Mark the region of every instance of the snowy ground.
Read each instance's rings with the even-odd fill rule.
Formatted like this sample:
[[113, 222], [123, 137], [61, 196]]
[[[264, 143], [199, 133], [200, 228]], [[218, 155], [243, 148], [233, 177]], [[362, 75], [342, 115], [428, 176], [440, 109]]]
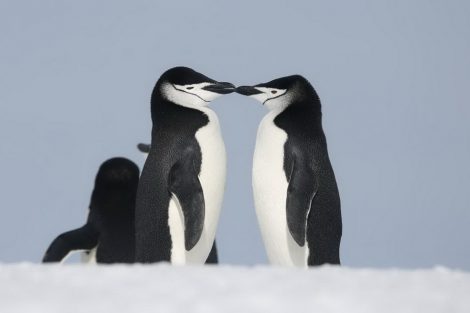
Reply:
[[228, 266], [210, 267], [172, 267], [163, 264], [150, 266], [107, 266], [11, 264], [0, 265], [0, 312], [43, 312], [52, 313], [85, 312], [89, 313], [118, 312], [154, 313], [171, 312], [231, 313], [260, 312], [264, 313], [337, 312], [345, 313], [364, 312], [384, 313], [391, 312], [470, 312], [470, 273], [455, 271], [442, 268], [414, 271], [355, 269], [332, 267], [323, 267], [309, 270], [287, 269], [267, 267], [232, 267]]

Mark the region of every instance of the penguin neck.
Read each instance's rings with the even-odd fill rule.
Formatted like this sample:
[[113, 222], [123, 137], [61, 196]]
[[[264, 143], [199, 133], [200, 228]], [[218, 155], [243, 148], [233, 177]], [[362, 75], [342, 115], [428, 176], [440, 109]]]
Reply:
[[303, 115], [306, 118], [310, 120], [321, 121], [322, 116], [320, 102], [316, 100], [312, 103], [311, 99], [299, 99], [290, 103], [284, 103], [270, 110], [268, 114], [269, 116], [274, 117], [281, 115], [288, 114], [291, 112], [296, 112]]
[[157, 134], [170, 133], [173, 138], [176, 134], [191, 133], [195, 133], [200, 128], [208, 124], [210, 119], [208, 118], [213, 115], [213, 111], [206, 107], [193, 108], [177, 104], [166, 99], [160, 94], [159, 94], [152, 97], [151, 104], [151, 111], [153, 127], [152, 128], [152, 140], [158, 137]]
[[266, 116], [267, 119], [273, 119], [277, 116], [283, 113], [288, 107], [288, 105], [284, 105], [286, 106], [279, 107], [269, 110], [268, 114]]
[[298, 99], [285, 108], [285, 109], [274, 116], [274, 123], [279, 127], [284, 129], [293, 128], [304, 131], [307, 133], [322, 133], [322, 116], [320, 103], [318, 99], [314, 99], [313, 102], [311, 97], [300, 99]]
[[296, 111], [301, 112], [310, 118], [317, 119], [321, 120], [322, 114], [321, 109], [321, 105], [319, 99], [313, 99], [309, 98], [311, 99], [304, 99], [300, 101], [293, 102], [289, 107], [292, 110]]

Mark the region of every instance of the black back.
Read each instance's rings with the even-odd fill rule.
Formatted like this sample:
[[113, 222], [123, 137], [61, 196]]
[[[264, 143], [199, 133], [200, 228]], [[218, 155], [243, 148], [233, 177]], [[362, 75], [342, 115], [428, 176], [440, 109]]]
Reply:
[[135, 254], [135, 205], [137, 189], [139, 178], [139, 170], [136, 164], [131, 161], [124, 158], [113, 158], [102, 164], [97, 175], [95, 182], [95, 188], [92, 194], [90, 206], [90, 210], [88, 222], [94, 226], [99, 232], [99, 239], [96, 257], [98, 263], [130, 263], [134, 262]]
[[97, 263], [133, 263], [135, 256], [135, 241], [134, 212], [136, 195], [139, 177], [139, 170], [136, 164], [126, 158], [112, 158], [103, 163], [100, 167], [95, 180], [95, 184], [90, 203], [87, 223], [83, 227], [59, 235], [51, 244], [44, 257], [43, 262], [59, 262], [72, 250], [89, 250], [97, 246], [96, 257]]
[[[285, 155], [284, 164], [284, 169], [288, 182], [291, 178], [294, 163], [301, 176], [307, 173], [312, 173], [315, 181], [309, 188], [316, 188], [316, 192], [310, 206], [310, 210], [307, 219], [307, 231], [306, 235], [310, 253], [308, 265], [319, 265], [325, 263], [340, 264], [339, 251], [342, 230], [342, 226], [339, 194], [333, 170], [328, 155], [326, 139], [322, 127], [322, 117], [320, 100], [315, 90], [305, 78], [297, 75], [288, 77], [283, 81], [275, 80], [276, 84], [266, 83], [265, 85], [276, 88], [288, 88], [296, 94], [292, 99], [292, 103], [281, 113], [275, 118], [274, 122], [277, 126], [286, 131], [288, 138], [284, 148]], [[301, 189], [309, 186], [294, 186], [295, 189]], [[307, 177], [303, 182], [309, 182]]]
[[162, 84], [169, 82], [180, 84], [189, 84], [212, 80], [190, 69], [182, 67], [172, 69], [163, 74], [154, 87], [151, 100], [152, 126], [152, 140], [149, 154], [146, 160], [139, 183], [136, 206], [136, 261], [146, 263], [164, 261], [171, 261], [171, 240], [168, 222], [168, 209], [171, 196], [169, 189], [169, 175], [172, 168], [189, 149], [193, 156], [193, 166], [196, 173], [200, 173], [201, 163], [201, 152], [195, 136], [198, 129], [206, 125], [209, 121], [207, 116], [200, 111], [175, 104], [163, 98], [160, 91]]

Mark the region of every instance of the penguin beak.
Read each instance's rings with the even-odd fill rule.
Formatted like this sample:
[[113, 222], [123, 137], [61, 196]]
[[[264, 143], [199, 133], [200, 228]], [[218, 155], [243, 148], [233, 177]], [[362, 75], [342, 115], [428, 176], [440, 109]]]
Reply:
[[250, 96], [263, 93], [254, 87], [250, 86], [238, 86], [235, 91], [241, 95]]
[[235, 86], [232, 84], [228, 82], [216, 82], [214, 83], [209, 85], [202, 88], [203, 89], [212, 92], [220, 94], [227, 94], [231, 93], [235, 91]]

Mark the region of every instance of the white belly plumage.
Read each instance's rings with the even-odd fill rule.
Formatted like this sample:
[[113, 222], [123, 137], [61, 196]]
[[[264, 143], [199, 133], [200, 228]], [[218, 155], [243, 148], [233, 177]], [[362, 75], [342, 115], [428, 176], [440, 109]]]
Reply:
[[80, 257], [80, 263], [85, 264], [95, 264], [97, 263], [96, 258], [96, 251], [97, 247], [94, 248], [90, 250], [88, 250], [78, 249], [80, 250], [72, 250], [68, 252], [66, 256], [59, 262], [62, 264], [67, 263], [67, 261], [70, 257], [76, 253], [79, 253]]
[[86, 252], [81, 252], [81, 263], [92, 264], [97, 264], [96, 255], [96, 253], [97, 247], [94, 248]]
[[205, 207], [205, 215], [203, 231], [200, 239], [193, 249], [186, 251], [184, 241], [184, 217], [180, 206], [175, 196], [170, 200], [169, 211], [169, 224], [172, 243], [171, 258], [171, 264], [204, 264], [211, 250], [215, 236], [216, 231], [225, 188], [226, 168], [226, 155], [224, 143], [221, 134], [218, 119], [215, 113], [211, 110], [207, 108], [200, 109], [209, 117], [209, 124], [198, 130], [195, 136], [200, 146], [202, 158], [201, 168], [199, 176], [204, 195]]
[[288, 229], [286, 214], [286, 202], [288, 183], [283, 169], [284, 159], [284, 145], [287, 139], [287, 134], [281, 129], [276, 126], [273, 121], [279, 112], [270, 111], [261, 122], [258, 131], [253, 164], [253, 187], [256, 210], [258, 221], [266, 250], [270, 263], [277, 265], [303, 267], [307, 266], [308, 250], [307, 243], [302, 248], [294, 241]]

